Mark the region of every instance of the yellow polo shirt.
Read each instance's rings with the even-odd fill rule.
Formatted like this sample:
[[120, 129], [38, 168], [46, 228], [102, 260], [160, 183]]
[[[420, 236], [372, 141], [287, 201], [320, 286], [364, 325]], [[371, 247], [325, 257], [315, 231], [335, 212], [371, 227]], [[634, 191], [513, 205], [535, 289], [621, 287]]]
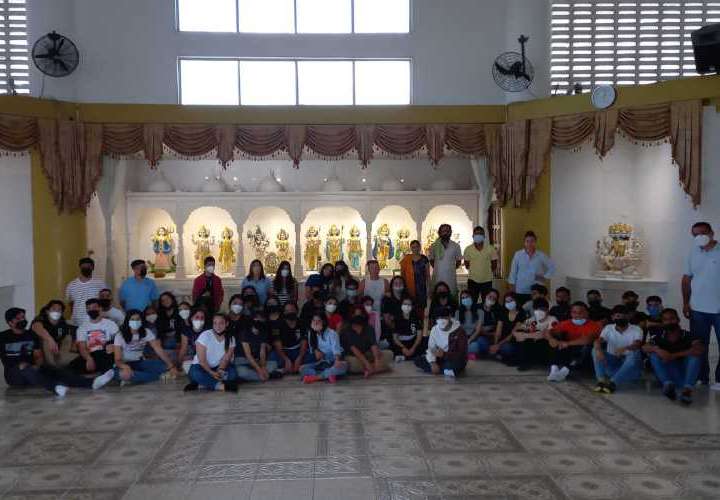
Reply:
[[498, 260], [498, 254], [493, 245], [486, 243], [480, 251], [476, 248], [474, 244], [469, 245], [465, 250], [463, 254], [464, 261], [470, 261], [469, 279], [477, 283], [489, 282], [493, 280], [493, 275], [491, 263], [494, 260]]

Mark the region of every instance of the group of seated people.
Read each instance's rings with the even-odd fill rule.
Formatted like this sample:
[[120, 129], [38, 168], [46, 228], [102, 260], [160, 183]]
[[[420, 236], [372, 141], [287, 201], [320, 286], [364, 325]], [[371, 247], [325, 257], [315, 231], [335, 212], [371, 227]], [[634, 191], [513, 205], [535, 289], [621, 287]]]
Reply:
[[[113, 306], [111, 290], [105, 289], [85, 303], [87, 319], [75, 329], [65, 322], [65, 305], [61, 300], [50, 301], [29, 325], [23, 309], [11, 308], [4, 315], [10, 329], [0, 334], [0, 351], [6, 382], [12, 386], [43, 386], [61, 396], [71, 387], [101, 388], [114, 379], [122, 384], [151, 382], [185, 372], [190, 380], [184, 390], [237, 391], [239, 383], [267, 381], [297, 374], [304, 383], [333, 382], [351, 372], [367, 377], [390, 370], [393, 362], [411, 361], [424, 372], [452, 377], [462, 374], [468, 361], [486, 357], [524, 370], [541, 366], [549, 367], [548, 381], [561, 382], [572, 372], [594, 367], [598, 393], [613, 393], [619, 386], [640, 379], [645, 363], [652, 367], [666, 397], [690, 404], [706, 346], [681, 329], [677, 311], [663, 308], [660, 297], [648, 297], [646, 313], [638, 311], [638, 294], [625, 292], [622, 304], [610, 309], [603, 306], [600, 292], [589, 291], [586, 302], [572, 302], [568, 288], [558, 288], [551, 308], [546, 287], [534, 284], [530, 301], [520, 304], [518, 295], [510, 291], [501, 296], [495, 288], [475, 297], [466, 289], [454, 295], [446, 282], [436, 283], [428, 299], [412, 297], [401, 276], [395, 276], [378, 291], [370, 290], [379, 270], [373, 261], [367, 265], [371, 279], [358, 281], [341, 268], [342, 280], [334, 275], [333, 265], [305, 283], [303, 307], [297, 304], [297, 283], [288, 281], [289, 271], [279, 274], [285, 284], [279, 294], [272, 285], [261, 294], [250, 284], [228, 300], [226, 312], [208, 310], [206, 303], [179, 302], [171, 292], [161, 293], [156, 305], [123, 311]], [[69, 337], [78, 356], [63, 366], [59, 347]]]

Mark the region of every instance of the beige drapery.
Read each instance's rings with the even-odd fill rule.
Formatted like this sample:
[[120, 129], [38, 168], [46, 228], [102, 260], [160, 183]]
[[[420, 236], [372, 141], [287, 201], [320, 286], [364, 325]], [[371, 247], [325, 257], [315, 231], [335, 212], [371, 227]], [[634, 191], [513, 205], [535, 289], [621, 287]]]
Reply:
[[37, 145], [43, 158], [43, 168], [49, 179], [55, 202], [60, 211], [82, 210], [87, 206], [102, 174], [102, 155], [132, 155], [142, 153], [151, 166], [157, 165], [166, 147], [188, 158], [206, 157], [212, 151], [223, 166], [232, 162], [238, 152], [244, 157], [261, 159], [285, 152], [298, 167], [304, 152], [308, 150], [323, 158], [343, 158], [353, 151], [365, 167], [371, 162], [376, 151], [399, 157], [411, 156], [425, 150], [432, 164], [438, 164], [448, 151], [470, 156], [487, 156], [489, 172], [499, 201], [519, 206], [531, 199], [538, 178], [549, 164], [551, 148], [576, 148], [592, 138], [596, 153], [603, 158], [612, 148], [617, 130], [636, 141], [669, 141], [672, 146], [672, 159], [678, 165], [680, 182], [696, 206], [700, 203], [701, 183], [701, 141], [702, 105], [700, 99], [642, 107], [519, 121], [502, 124], [344, 125], [287, 125], [269, 126], [181, 124], [103, 124], [45, 118], [23, 117], [0, 114], [0, 150], [20, 152]]

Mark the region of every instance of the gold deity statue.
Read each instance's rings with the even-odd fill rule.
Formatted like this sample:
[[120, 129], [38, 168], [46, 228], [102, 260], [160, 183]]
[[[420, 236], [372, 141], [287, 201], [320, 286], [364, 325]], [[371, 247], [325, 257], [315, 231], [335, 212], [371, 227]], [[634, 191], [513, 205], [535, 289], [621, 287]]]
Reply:
[[305, 260], [305, 267], [307, 271], [318, 271], [321, 258], [320, 250], [321, 242], [319, 228], [312, 226], [308, 228], [305, 236], [306, 240], [304, 260]]
[[625, 223], [614, 223], [609, 226], [607, 235], [596, 242], [597, 269], [594, 274], [603, 277], [619, 277], [625, 279], [638, 279], [644, 276], [645, 268], [646, 246], [645, 242], [636, 236], [633, 226]]
[[350, 230], [350, 236], [347, 242], [347, 254], [349, 258], [349, 267], [356, 271], [361, 271], [361, 259], [363, 256], [363, 244], [360, 237], [361, 235], [360, 229], [355, 225], [353, 225]]
[[433, 244], [438, 238], [437, 232], [437, 228], [431, 225], [426, 234], [425, 239], [425, 244], [423, 250], [425, 255], [427, 256], [431, 255], [431, 248]]
[[262, 262], [264, 260], [267, 248], [269, 247], [270, 243], [266, 235], [262, 230], [259, 225], [256, 225], [254, 231], [250, 230], [247, 233], [247, 237], [255, 253], [256, 258]]
[[211, 246], [215, 245], [215, 239], [211, 236], [207, 227], [203, 225], [198, 229], [197, 233], [192, 235], [191, 241], [195, 245], [194, 258], [197, 272], [204, 272], [204, 262], [205, 258], [212, 255]]
[[163, 278], [167, 273], [174, 272], [176, 267], [174, 261], [173, 249], [174, 249], [173, 235], [175, 228], [168, 226], [159, 226], [156, 230], [151, 238], [153, 246], [153, 251], [155, 255], [154, 261], [151, 265], [151, 271], [156, 278]]
[[398, 239], [397, 237], [396, 246], [395, 257], [398, 262], [401, 261], [404, 256], [411, 253], [410, 244], [410, 230], [406, 228], [401, 228], [397, 233]]
[[373, 252], [373, 256], [378, 262], [381, 270], [387, 269], [388, 263], [394, 256], [394, 248], [392, 240], [390, 237], [390, 230], [387, 224], [382, 224], [378, 229], [376, 234], [374, 237]]
[[221, 272], [226, 273], [231, 273], [236, 262], [236, 254], [233, 241], [234, 233], [230, 228], [225, 227], [221, 234], [221, 239], [219, 245], [219, 263]]
[[343, 248], [344, 240], [342, 234], [344, 230], [344, 225], [342, 229], [338, 228], [335, 224], [332, 224], [326, 236], [325, 254], [328, 262], [333, 263], [343, 259]]
[[293, 256], [290, 247], [289, 236], [288, 232], [284, 229], [280, 229], [276, 236], [275, 246], [276, 248], [276, 254], [279, 261], [285, 261], [292, 262]]

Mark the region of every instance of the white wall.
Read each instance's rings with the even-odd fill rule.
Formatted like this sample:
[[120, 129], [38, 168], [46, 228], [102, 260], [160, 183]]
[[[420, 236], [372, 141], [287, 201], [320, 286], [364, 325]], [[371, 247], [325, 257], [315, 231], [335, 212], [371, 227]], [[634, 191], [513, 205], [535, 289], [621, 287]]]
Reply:
[[[491, 63], [500, 52], [519, 50], [516, 40], [521, 31], [531, 35], [528, 55], [537, 67], [538, 79], [533, 91], [538, 97], [549, 94], [549, 68], [544, 68], [549, 58], [549, 0], [413, 0], [413, 32], [408, 35], [337, 36], [327, 35], [307, 35], [303, 36], [178, 33], [175, 29], [174, 0], [29, 0], [30, 43], [54, 28], [76, 41], [81, 53], [81, 64], [74, 74], [63, 79], [45, 79], [45, 94], [61, 99], [91, 101], [141, 103], [177, 103], [177, 58], [181, 56], [272, 57], [344, 57], [413, 58], [414, 104], [484, 104], [505, 102], [506, 96], [494, 84], [491, 74]], [[35, 70], [32, 75], [32, 95], [40, 95], [41, 79]]]
[[[4, 312], [9, 305], [25, 308], [30, 316], [34, 313], [33, 236], [30, 156], [16, 157], [0, 156], [0, 227], [2, 231], [3, 243], [0, 247], [0, 288], [6, 288], [0, 295], [0, 324], [4, 325]], [[12, 287], [12, 296], [9, 291], [6, 287]]]
[[595, 242], [606, 233], [609, 224], [618, 220], [628, 221], [642, 232], [649, 248], [650, 278], [669, 282], [669, 292], [664, 299], [668, 306], [681, 307], [680, 281], [686, 256], [691, 246], [690, 227], [695, 222], [703, 220], [710, 222], [720, 235], [720, 173], [718, 169], [720, 146], [716, 139], [720, 134], [720, 116], [713, 107], [706, 107], [704, 115], [703, 144], [703, 181], [702, 204], [696, 211], [679, 184], [677, 167], [670, 162], [670, 145], [639, 147], [618, 136], [616, 146], [604, 160], [599, 160], [590, 146], [586, 145], [581, 152], [554, 151], [553, 155], [552, 174], [552, 251], [559, 268], [558, 278], [553, 284], [559, 286], [567, 275], [586, 276], [591, 274]]

